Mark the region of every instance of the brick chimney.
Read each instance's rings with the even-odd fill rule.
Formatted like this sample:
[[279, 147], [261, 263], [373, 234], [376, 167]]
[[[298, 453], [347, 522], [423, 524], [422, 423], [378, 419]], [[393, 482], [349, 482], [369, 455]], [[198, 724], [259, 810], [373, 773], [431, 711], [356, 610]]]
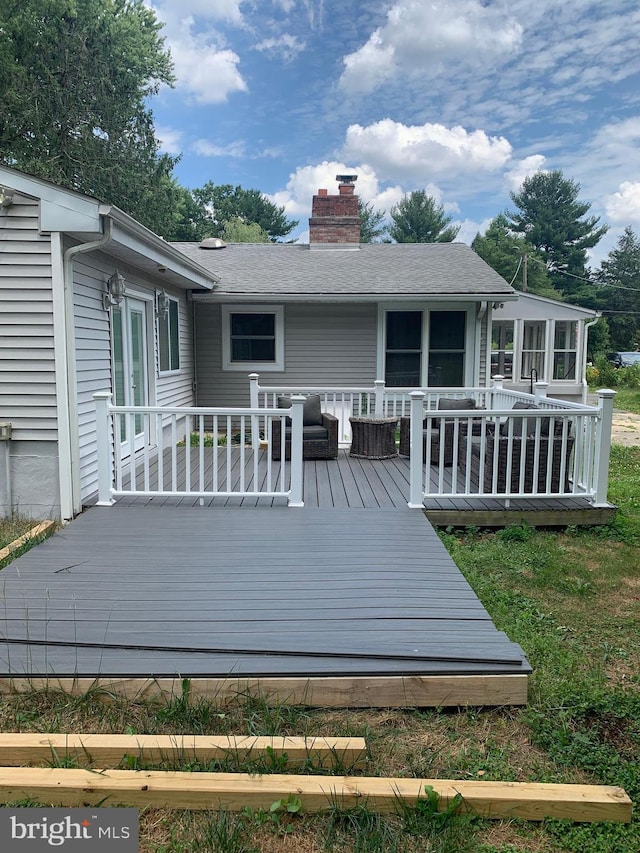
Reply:
[[361, 222], [358, 210], [358, 198], [355, 194], [355, 188], [354, 184], [357, 179], [357, 175], [337, 175], [336, 179], [339, 183], [339, 195], [329, 195], [327, 189], [319, 189], [312, 202], [312, 214], [309, 220], [309, 238], [310, 246], [321, 244], [349, 244], [354, 248], [360, 245]]

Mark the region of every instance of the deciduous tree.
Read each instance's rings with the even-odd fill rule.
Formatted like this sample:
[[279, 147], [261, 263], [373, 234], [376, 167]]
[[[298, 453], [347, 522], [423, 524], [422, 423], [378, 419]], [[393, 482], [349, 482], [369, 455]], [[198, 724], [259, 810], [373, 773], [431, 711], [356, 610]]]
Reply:
[[390, 214], [392, 221], [389, 231], [390, 238], [399, 243], [419, 243], [450, 242], [454, 240], [458, 233], [459, 227], [451, 226], [452, 217], [445, 214], [443, 206], [423, 190], [418, 190], [405, 195], [403, 199], [391, 209]]
[[161, 24], [143, 0], [0, 0], [0, 161], [37, 176], [117, 205], [159, 233], [170, 232], [178, 187], [171, 176], [175, 160], [160, 152], [147, 99], [156, 93], [161, 83], [172, 84], [172, 62], [160, 35]]
[[497, 272], [516, 289], [523, 290], [525, 282], [524, 273], [526, 267], [526, 287], [528, 291], [541, 296], [552, 297], [560, 295], [554, 289], [548, 277], [546, 268], [539, 252], [526, 242], [524, 238], [511, 230], [507, 219], [504, 214], [500, 214], [491, 221], [484, 235], [477, 235], [470, 246]]
[[217, 185], [210, 181], [202, 187], [192, 191], [193, 197], [205, 215], [201, 225], [203, 230], [198, 239], [208, 236], [223, 236], [223, 231], [226, 223], [238, 218], [247, 223], [255, 223], [268, 234], [272, 242], [285, 237], [297, 226], [298, 222], [287, 218], [283, 207], [274, 204], [258, 190], [253, 189], [245, 190], [241, 186]]

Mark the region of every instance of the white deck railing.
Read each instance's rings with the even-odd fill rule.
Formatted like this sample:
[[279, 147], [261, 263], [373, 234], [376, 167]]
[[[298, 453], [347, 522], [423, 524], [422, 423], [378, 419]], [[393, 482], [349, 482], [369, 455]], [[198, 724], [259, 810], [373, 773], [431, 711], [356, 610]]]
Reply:
[[[600, 390], [598, 406], [588, 406], [546, 397], [547, 383], [537, 382], [534, 395], [503, 388], [502, 377], [495, 377], [490, 387], [456, 388], [386, 388], [384, 381], [378, 380], [368, 387], [260, 386], [258, 373], [249, 376], [251, 407], [263, 411], [276, 409], [279, 396], [320, 394], [322, 410], [336, 415], [340, 420], [339, 439], [342, 446], [348, 446], [351, 439], [349, 416], [411, 417], [409, 505], [419, 507], [428, 498], [496, 498], [508, 501], [512, 498], [582, 497], [597, 505], [606, 505], [614, 391]], [[475, 410], [438, 410], [441, 398], [451, 399], [474, 398]], [[447, 436], [432, 453], [431, 441], [423, 441], [423, 425], [427, 417], [429, 429]], [[513, 412], [513, 405], [517, 403], [535, 403], [537, 409]], [[517, 432], [526, 414], [525, 441]]]
[[[99, 505], [111, 505], [118, 496], [160, 496], [210, 498], [214, 496], [237, 497], [284, 497], [290, 506], [302, 506], [302, 449], [303, 397], [294, 395], [289, 408], [271, 409], [113, 406], [111, 392], [95, 393], [97, 428]], [[259, 453], [261, 440], [272, 448], [272, 431], [274, 419], [281, 421], [281, 460], [273, 464], [271, 452]], [[122, 436], [141, 436], [140, 448], [119, 440]], [[285, 439], [291, 442], [291, 462], [286, 460]]]

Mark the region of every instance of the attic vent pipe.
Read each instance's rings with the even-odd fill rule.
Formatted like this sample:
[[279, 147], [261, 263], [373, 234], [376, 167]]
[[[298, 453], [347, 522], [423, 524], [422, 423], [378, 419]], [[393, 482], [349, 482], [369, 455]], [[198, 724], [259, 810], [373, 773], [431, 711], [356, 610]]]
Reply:
[[216, 237], [210, 237], [202, 240], [199, 245], [199, 249], [213, 250], [222, 249], [227, 246], [226, 242], [220, 238]]

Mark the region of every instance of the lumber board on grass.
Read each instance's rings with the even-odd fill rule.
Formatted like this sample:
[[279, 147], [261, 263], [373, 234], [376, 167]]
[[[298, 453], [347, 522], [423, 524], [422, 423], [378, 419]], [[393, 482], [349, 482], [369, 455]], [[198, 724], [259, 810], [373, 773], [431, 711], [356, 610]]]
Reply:
[[203, 761], [222, 760], [228, 757], [254, 758], [271, 752], [277, 756], [287, 755], [288, 763], [303, 763], [308, 759], [320, 760], [324, 766], [332, 766], [339, 760], [354, 767], [361, 766], [365, 759], [366, 746], [363, 738], [222, 736], [169, 735], [126, 735], [34, 733], [0, 733], [0, 765], [12, 766], [51, 760], [56, 757], [72, 757], [83, 763], [93, 763], [101, 767], [120, 762], [125, 755], [147, 761], [180, 760], [195, 759]]
[[37, 537], [45, 534], [55, 527], [56, 522], [51, 520], [45, 520], [32, 528], [26, 533], [14, 540], [5, 547], [0, 550], [0, 561], [6, 558], [14, 551], [28, 541]]
[[[499, 675], [421, 676], [377, 676], [226, 678], [194, 678], [189, 680], [189, 695], [192, 700], [206, 699], [221, 707], [241, 704], [249, 697], [260, 697], [268, 703], [328, 708], [433, 707], [499, 706], [527, 704], [528, 675]], [[167, 701], [183, 694], [183, 679], [162, 678], [68, 678], [51, 676], [47, 678], [0, 678], [0, 694], [30, 692], [41, 690], [60, 691], [74, 695], [82, 695], [90, 691], [136, 700], [161, 699]]]
[[366, 744], [364, 738], [346, 737], [293, 737], [221, 736], [120, 734], [4, 733], [0, 734], [0, 765], [13, 766], [48, 763], [63, 758], [72, 758], [82, 765], [91, 764], [102, 768], [118, 764], [126, 757], [149, 763], [158, 763], [164, 761], [222, 761], [229, 758], [254, 759], [271, 755], [286, 759], [287, 766], [297, 766], [309, 761], [323, 768], [335, 767], [338, 762], [349, 768], [361, 768], [366, 760]]
[[244, 774], [109, 770], [99, 772], [79, 769], [35, 768], [0, 768], [0, 801], [6, 803], [26, 799], [49, 804], [69, 807], [105, 803], [144, 807], [198, 810], [222, 809], [231, 811], [269, 809], [274, 802], [292, 796], [300, 798], [303, 813], [320, 812], [334, 807], [349, 808], [361, 806], [383, 813], [393, 813], [402, 805], [411, 806], [425, 796], [425, 787], [430, 786], [439, 797], [438, 808], [444, 811], [458, 793], [463, 798], [458, 810], [488, 818], [517, 818], [531, 820], [554, 818], [585, 822], [613, 821], [627, 823], [631, 818], [631, 800], [622, 788], [605, 786], [425, 779], [316, 776], [269, 774], [260, 776]]

